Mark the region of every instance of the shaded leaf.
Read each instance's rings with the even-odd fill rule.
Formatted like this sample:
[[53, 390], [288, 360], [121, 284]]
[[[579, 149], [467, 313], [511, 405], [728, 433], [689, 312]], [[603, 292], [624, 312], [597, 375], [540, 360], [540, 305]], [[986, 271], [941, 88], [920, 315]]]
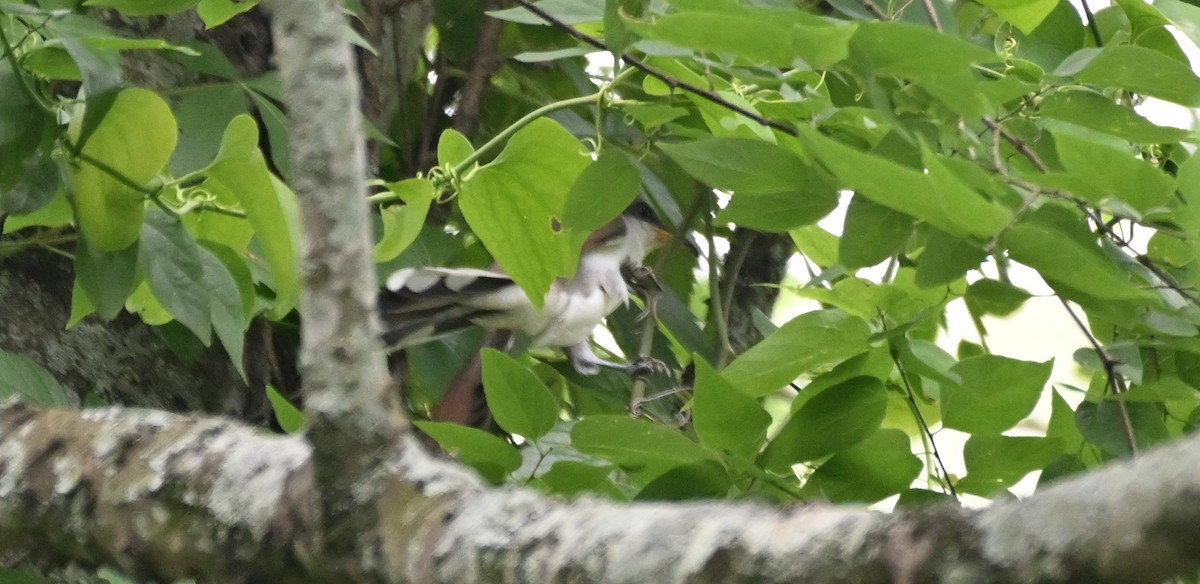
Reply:
[[[139, 248], [138, 263], [154, 296], [172, 316], [191, 331], [207, 346], [210, 342], [212, 327], [209, 288], [199, 247], [179, 220], [157, 209], [153, 209], [147, 213], [141, 236], [143, 240]], [[237, 306], [240, 312], [240, 297]]]
[[711, 453], [679, 432], [645, 420], [630, 418], [626, 415], [605, 415], [584, 418], [575, 425], [571, 433], [572, 444], [582, 452], [601, 457], [624, 467], [640, 467], [665, 464], [672, 465], [686, 464], [712, 458]]
[[918, 476], [923, 466], [921, 462], [911, 451], [910, 439], [903, 431], [892, 429], [883, 429], [876, 432], [858, 444], [838, 453], [823, 464], [810, 476], [804, 486], [804, 491], [834, 502], [853, 501], [873, 502], [905, 491]]
[[699, 359], [695, 361], [696, 373], [692, 411], [694, 428], [701, 444], [718, 451], [727, 451], [739, 456], [752, 457], [757, 453], [763, 442], [771, 418], [756, 400], [727, 382], [705, 361]]
[[1075, 76], [1078, 81], [1107, 87], [1114, 87], [1155, 97], [1190, 107], [1200, 107], [1200, 81], [1188, 65], [1149, 48], [1127, 45], [1111, 45], [1093, 57]]
[[486, 347], [481, 353], [483, 368], [483, 386], [488, 405], [497, 424], [507, 432], [519, 435], [530, 440], [535, 440], [546, 434], [558, 419], [558, 406], [550, 392], [535, 374], [502, 352]]
[[271, 385], [267, 385], [265, 390], [275, 416], [280, 428], [286, 432], [291, 433], [297, 433], [302, 429], [305, 422], [305, 417], [304, 413], [282, 395]]
[[760, 465], [770, 470], [782, 471], [793, 464], [817, 459], [846, 449], [866, 439], [877, 431], [886, 413], [888, 396], [881, 380], [871, 377], [855, 377], [826, 389], [803, 404], [768, 445], [759, 459]]
[[510, 474], [520, 468], [522, 459], [520, 452], [512, 445], [497, 437], [484, 431], [456, 424], [415, 420], [414, 425], [432, 438], [444, 449], [465, 464], [473, 468], [492, 484], [500, 484]]
[[48, 407], [68, 407], [74, 405], [77, 400], [73, 399], [52, 375], [39, 364], [25, 356], [0, 350], [0, 401], [15, 395], [19, 396], [29, 404]]
[[870, 331], [865, 321], [838, 310], [824, 310], [802, 314], [785, 324], [776, 332], [738, 357], [721, 372], [721, 378], [751, 396], [763, 396], [778, 390], [801, 375], [818, 367], [838, 362], [865, 351]]
[[949, 371], [961, 381], [957, 384], [947, 383], [942, 386], [941, 410], [945, 426], [974, 434], [997, 434], [1013, 426], [1030, 414], [1039, 398], [1052, 369], [1052, 361], [1041, 363], [1023, 361], [995, 355], [983, 355], [959, 361]]

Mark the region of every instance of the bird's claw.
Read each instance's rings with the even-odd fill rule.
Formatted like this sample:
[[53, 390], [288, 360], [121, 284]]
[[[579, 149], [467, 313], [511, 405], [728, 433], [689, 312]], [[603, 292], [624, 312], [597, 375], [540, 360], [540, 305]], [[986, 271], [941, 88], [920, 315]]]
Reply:
[[648, 356], [641, 357], [629, 363], [626, 367], [626, 372], [631, 376], [636, 377], [648, 375], [652, 374], [667, 375], [671, 374], [671, 370], [663, 361]]

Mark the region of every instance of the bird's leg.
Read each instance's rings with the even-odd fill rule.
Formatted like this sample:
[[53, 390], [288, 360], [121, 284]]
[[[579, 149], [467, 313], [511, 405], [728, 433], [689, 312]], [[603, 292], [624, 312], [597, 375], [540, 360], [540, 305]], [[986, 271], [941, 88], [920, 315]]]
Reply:
[[670, 370], [665, 363], [651, 357], [642, 357], [628, 363], [623, 363], [605, 360], [595, 355], [587, 341], [567, 347], [564, 351], [570, 360], [574, 369], [582, 375], [596, 375], [602, 367], [621, 371], [632, 377], [640, 376], [652, 373], [669, 374]]

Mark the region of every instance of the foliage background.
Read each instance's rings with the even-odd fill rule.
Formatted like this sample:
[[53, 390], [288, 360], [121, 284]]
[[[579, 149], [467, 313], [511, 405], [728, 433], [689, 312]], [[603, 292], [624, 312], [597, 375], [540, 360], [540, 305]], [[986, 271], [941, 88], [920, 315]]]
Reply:
[[[620, 499], [744, 498], [873, 502], [896, 496], [902, 505], [974, 495], [996, 497], [1034, 470], [1043, 484], [1187, 433], [1200, 422], [1200, 352], [1196, 290], [1198, 165], [1192, 131], [1154, 125], [1134, 109], [1151, 98], [1200, 107], [1200, 84], [1174, 33], [1197, 35], [1200, 9], [1181, 0], [1125, 1], [1079, 14], [1067, 1], [909, 3], [674, 0], [669, 2], [545, 0], [532, 8], [431, 1], [406, 45], [374, 46], [369, 8], [349, 2], [346, 33], [360, 38], [367, 87], [374, 53], [410, 65], [365, 100], [378, 183], [367, 199], [378, 211], [378, 273], [412, 265], [502, 265], [534, 299], [573, 268], [580, 237], [641, 196], [674, 228], [703, 242], [699, 264], [678, 244], [649, 259], [664, 286], [655, 294], [655, 318], [637, 322], [635, 305], [608, 320], [616, 343], [625, 355], [652, 355], [672, 365], [679, 378], [579, 377], [551, 354], [483, 352], [483, 385], [495, 425], [486, 431], [432, 420], [417, 425], [492, 482], [527, 484], [569, 497], [588, 492]], [[222, 54], [209, 41], [131, 33], [169, 18], [199, 18], [198, 30], [215, 31], [258, 13], [251, 1], [44, 1], [0, 5], [6, 66], [0, 68], [0, 254], [8, 258], [46, 248], [72, 259], [74, 279], [69, 325], [134, 312], [186, 361], [219, 344], [252, 391], [269, 396], [283, 428], [300, 424], [295, 383], [281, 366], [258, 375], [246, 362], [285, 360], [296, 333], [299, 234], [286, 157], [288, 132], [276, 74]], [[1085, 388], [1048, 383], [1051, 365], [990, 352], [983, 316], [1011, 314], [1031, 297], [1007, 275], [1018, 264], [1036, 271], [1089, 341], [1074, 356], [1091, 376]], [[411, 350], [400, 365], [409, 407], [426, 414], [479, 344], [477, 333]], [[115, 396], [66, 389], [37, 362], [6, 343], [0, 389], [48, 405], [113, 401]], [[800, 253], [811, 278], [791, 290], [821, 307], [778, 325], [765, 318], [782, 277], [782, 250]], [[984, 343], [963, 343], [951, 354], [935, 344], [948, 303], [963, 300]], [[939, 457], [939, 428], [965, 432], [965, 475], [950, 475]], [[1013, 430], [1047, 391], [1053, 407], [1044, 436], [1015, 436]], [[622, 68], [597, 78], [584, 59], [597, 45], [624, 56]], [[840, 237], [816, 226], [852, 191]], [[267, 326], [273, 342], [248, 351], [246, 331]], [[732, 242], [723, 259], [714, 252], [719, 238]]]

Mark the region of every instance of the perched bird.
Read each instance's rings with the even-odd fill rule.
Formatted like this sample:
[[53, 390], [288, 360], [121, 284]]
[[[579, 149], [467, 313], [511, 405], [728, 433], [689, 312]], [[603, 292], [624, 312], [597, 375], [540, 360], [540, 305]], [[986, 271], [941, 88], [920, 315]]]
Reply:
[[488, 330], [511, 330], [528, 336], [536, 347], [562, 348], [577, 372], [590, 376], [607, 367], [633, 374], [662, 367], [652, 362], [617, 363], [605, 360], [594, 354], [588, 342], [592, 332], [609, 314], [629, 300], [629, 291], [622, 270], [640, 267], [647, 254], [671, 240], [671, 234], [664, 229], [648, 205], [639, 201], [588, 237], [582, 248], [579, 266], [573, 278], [553, 282], [540, 310], [533, 305], [523, 290], [502, 272], [468, 268], [404, 268], [390, 275], [378, 300], [385, 331], [384, 340], [391, 351], [436, 339], [470, 326], [478, 326]]

